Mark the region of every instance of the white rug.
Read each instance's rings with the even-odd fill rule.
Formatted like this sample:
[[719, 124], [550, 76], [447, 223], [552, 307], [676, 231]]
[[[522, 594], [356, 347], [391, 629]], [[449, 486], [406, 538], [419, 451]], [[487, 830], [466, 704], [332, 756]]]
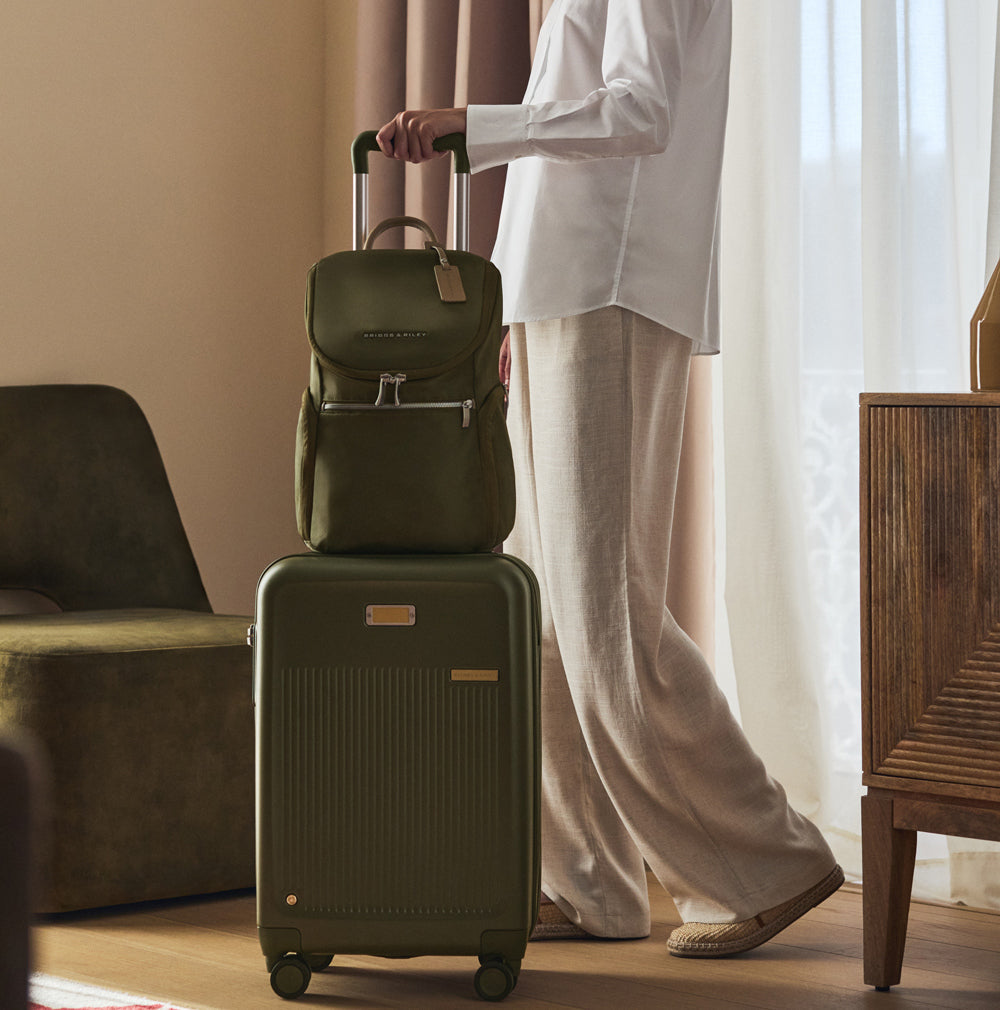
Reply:
[[130, 995], [43, 974], [33, 974], [30, 980], [28, 1010], [184, 1010], [174, 1004]]

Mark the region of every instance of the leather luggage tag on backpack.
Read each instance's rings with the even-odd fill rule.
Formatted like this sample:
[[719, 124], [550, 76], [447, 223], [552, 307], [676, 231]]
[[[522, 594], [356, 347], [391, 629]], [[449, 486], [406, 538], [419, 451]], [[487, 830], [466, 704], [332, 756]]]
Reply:
[[441, 301], [447, 303], [463, 303], [467, 300], [459, 269], [449, 263], [444, 247], [428, 240], [425, 244], [425, 249], [432, 250], [438, 255], [439, 263], [434, 268], [436, 280]]
[[459, 269], [455, 266], [438, 264], [434, 268], [438, 289], [442, 302], [451, 303], [458, 303], [467, 301]]

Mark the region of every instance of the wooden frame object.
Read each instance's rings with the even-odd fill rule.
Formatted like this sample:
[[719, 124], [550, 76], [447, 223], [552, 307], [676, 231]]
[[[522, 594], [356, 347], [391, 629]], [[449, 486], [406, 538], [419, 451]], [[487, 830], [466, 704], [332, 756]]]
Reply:
[[900, 981], [918, 830], [1000, 841], [1000, 394], [863, 394], [860, 399], [863, 781], [868, 793], [862, 800], [865, 983], [884, 990]]

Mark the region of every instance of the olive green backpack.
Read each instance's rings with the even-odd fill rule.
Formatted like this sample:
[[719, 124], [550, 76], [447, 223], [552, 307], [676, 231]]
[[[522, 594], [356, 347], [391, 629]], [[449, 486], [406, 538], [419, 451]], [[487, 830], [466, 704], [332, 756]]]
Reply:
[[[367, 235], [363, 248], [329, 255], [314, 265], [308, 275], [305, 317], [312, 354], [310, 382], [302, 398], [296, 445], [296, 508], [299, 533], [310, 548], [323, 553], [465, 553], [491, 550], [502, 542], [513, 525], [515, 504], [513, 471], [498, 364], [501, 341], [501, 280], [492, 263], [467, 251], [444, 251], [429, 226], [413, 217], [386, 220]], [[428, 238], [423, 250], [374, 249], [371, 244], [385, 229], [404, 226], [420, 227]]]

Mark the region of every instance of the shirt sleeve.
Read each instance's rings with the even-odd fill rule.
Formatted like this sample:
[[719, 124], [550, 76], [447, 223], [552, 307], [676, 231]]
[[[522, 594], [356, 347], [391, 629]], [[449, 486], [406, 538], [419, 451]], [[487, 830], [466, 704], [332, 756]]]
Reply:
[[[559, 55], [544, 72], [560, 75], [559, 66], [575, 60], [600, 58], [603, 85], [580, 97], [512, 105], [473, 105], [468, 108], [467, 139], [473, 172], [531, 155], [558, 161], [571, 161], [662, 153], [670, 137], [671, 114], [680, 82], [687, 39], [703, 24], [711, 4], [686, 0], [609, 0], [604, 38], [589, 54], [585, 45]], [[562, 36], [567, 49], [572, 42], [570, 34]]]

